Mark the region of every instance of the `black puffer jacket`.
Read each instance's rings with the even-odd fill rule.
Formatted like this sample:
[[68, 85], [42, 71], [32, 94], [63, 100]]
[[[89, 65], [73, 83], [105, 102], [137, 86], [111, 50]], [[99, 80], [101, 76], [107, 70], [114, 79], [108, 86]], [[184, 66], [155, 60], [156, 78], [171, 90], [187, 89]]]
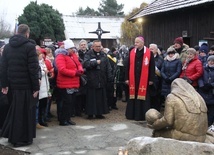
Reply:
[[1, 83], [2, 73], [2, 55], [0, 53], [0, 91], [2, 87]]
[[38, 78], [39, 68], [38, 59], [35, 47], [36, 45], [34, 41], [30, 40], [25, 37], [21, 35], [14, 35], [14, 36], [10, 38], [9, 43], [5, 45], [3, 54], [2, 59], [2, 87], [8, 87], [8, 86], [12, 89], [20, 90], [27, 89], [32, 89], [30, 90], [35, 91], [39, 90], [39, 76]]

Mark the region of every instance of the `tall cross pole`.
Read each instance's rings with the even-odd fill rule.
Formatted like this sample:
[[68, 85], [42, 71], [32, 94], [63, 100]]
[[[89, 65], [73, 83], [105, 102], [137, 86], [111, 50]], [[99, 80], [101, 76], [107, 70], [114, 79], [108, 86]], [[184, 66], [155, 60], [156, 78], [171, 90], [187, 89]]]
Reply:
[[110, 33], [110, 31], [105, 31], [101, 29], [101, 26], [99, 21], [98, 23], [98, 27], [96, 31], [88, 32], [90, 33], [94, 33], [98, 35], [98, 40], [102, 40], [101, 39], [102, 34], [106, 33]]

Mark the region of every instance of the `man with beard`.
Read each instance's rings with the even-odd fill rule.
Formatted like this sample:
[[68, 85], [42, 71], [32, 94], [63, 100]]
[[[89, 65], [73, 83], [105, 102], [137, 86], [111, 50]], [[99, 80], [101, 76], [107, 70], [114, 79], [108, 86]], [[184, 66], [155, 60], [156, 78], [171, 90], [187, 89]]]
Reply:
[[7, 138], [9, 143], [13, 144], [14, 148], [15, 147], [23, 146], [32, 144], [33, 140], [36, 135], [36, 104], [38, 101], [37, 97], [39, 90], [39, 78], [38, 74], [39, 72], [39, 68], [38, 59], [35, 46], [35, 42], [29, 39], [30, 31], [29, 27], [25, 24], [21, 24], [18, 28], [18, 33], [9, 39], [9, 44], [5, 45], [3, 54], [2, 59], [2, 77], [1, 81], [2, 85], [2, 93], [7, 94], [9, 88], [11, 93], [11, 105], [8, 112], [6, 119], [3, 126], [1, 136]]
[[145, 115], [146, 111], [150, 109], [151, 105], [150, 104], [149, 85], [153, 85], [155, 76], [155, 63], [153, 53], [145, 46], [144, 45], [144, 38], [140, 36], [141, 37], [136, 37], [135, 42], [135, 48], [132, 49], [129, 54], [127, 65], [126, 75], [125, 77], [126, 81], [125, 81], [129, 86], [129, 99], [127, 103], [126, 111], [126, 115], [125, 113], [127, 119], [134, 120], [138, 121], [145, 120]]

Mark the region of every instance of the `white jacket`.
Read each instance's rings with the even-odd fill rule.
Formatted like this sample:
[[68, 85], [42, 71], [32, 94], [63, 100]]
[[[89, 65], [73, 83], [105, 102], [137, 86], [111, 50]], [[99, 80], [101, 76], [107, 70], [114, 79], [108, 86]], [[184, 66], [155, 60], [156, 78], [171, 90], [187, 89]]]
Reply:
[[39, 99], [46, 98], [50, 96], [49, 89], [50, 91], [50, 87], [47, 73], [44, 71], [48, 69], [47, 68], [44, 61], [40, 61], [39, 66], [40, 64], [42, 75], [39, 94]]

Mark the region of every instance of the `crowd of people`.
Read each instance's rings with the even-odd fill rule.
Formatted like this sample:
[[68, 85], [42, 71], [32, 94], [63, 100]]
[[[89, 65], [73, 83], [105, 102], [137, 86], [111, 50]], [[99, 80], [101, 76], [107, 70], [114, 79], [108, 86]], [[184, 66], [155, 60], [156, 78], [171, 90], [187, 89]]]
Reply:
[[184, 43], [182, 37], [175, 38], [173, 43], [165, 52], [158, 44], [152, 43], [146, 48], [144, 38], [141, 36], [136, 37], [133, 46], [129, 47], [123, 45], [118, 49], [114, 47], [110, 48], [104, 47], [99, 39], [89, 43], [83, 39], [76, 45], [70, 39], [59, 42], [57, 47], [52, 44], [44, 48], [37, 45], [33, 40], [29, 39], [30, 29], [27, 25], [21, 24], [18, 28], [18, 33], [9, 39], [9, 43], [1, 47], [0, 69], [1, 87], [1, 118], [0, 122], [1, 136], [7, 138], [10, 143], [17, 147], [31, 144], [36, 135], [36, 128], [40, 129], [48, 127], [48, 123], [53, 116], [51, 112], [51, 105], [53, 101], [57, 104], [57, 116], [60, 126], [66, 126], [77, 124], [71, 120], [72, 117], [86, 115], [88, 119], [105, 119], [104, 114], [108, 114], [112, 110], [118, 110], [117, 104], [117, 100], [121, 100], [127, 102], [126, 111], [124, 115], [127, 119], [138, 121], [145, 121], [145, 114], [149, 109], [153, 108], [160, 112], [164, 106], [165, 101], [167, 97], [171, 92], [171, 83], [177, 78], [181, 78], [187, 81], [203, 98], [208, 109], [208, 126], [212, 126], [214, 119], [214, 46], [209, 47], [207, 43], [192, 48]]

